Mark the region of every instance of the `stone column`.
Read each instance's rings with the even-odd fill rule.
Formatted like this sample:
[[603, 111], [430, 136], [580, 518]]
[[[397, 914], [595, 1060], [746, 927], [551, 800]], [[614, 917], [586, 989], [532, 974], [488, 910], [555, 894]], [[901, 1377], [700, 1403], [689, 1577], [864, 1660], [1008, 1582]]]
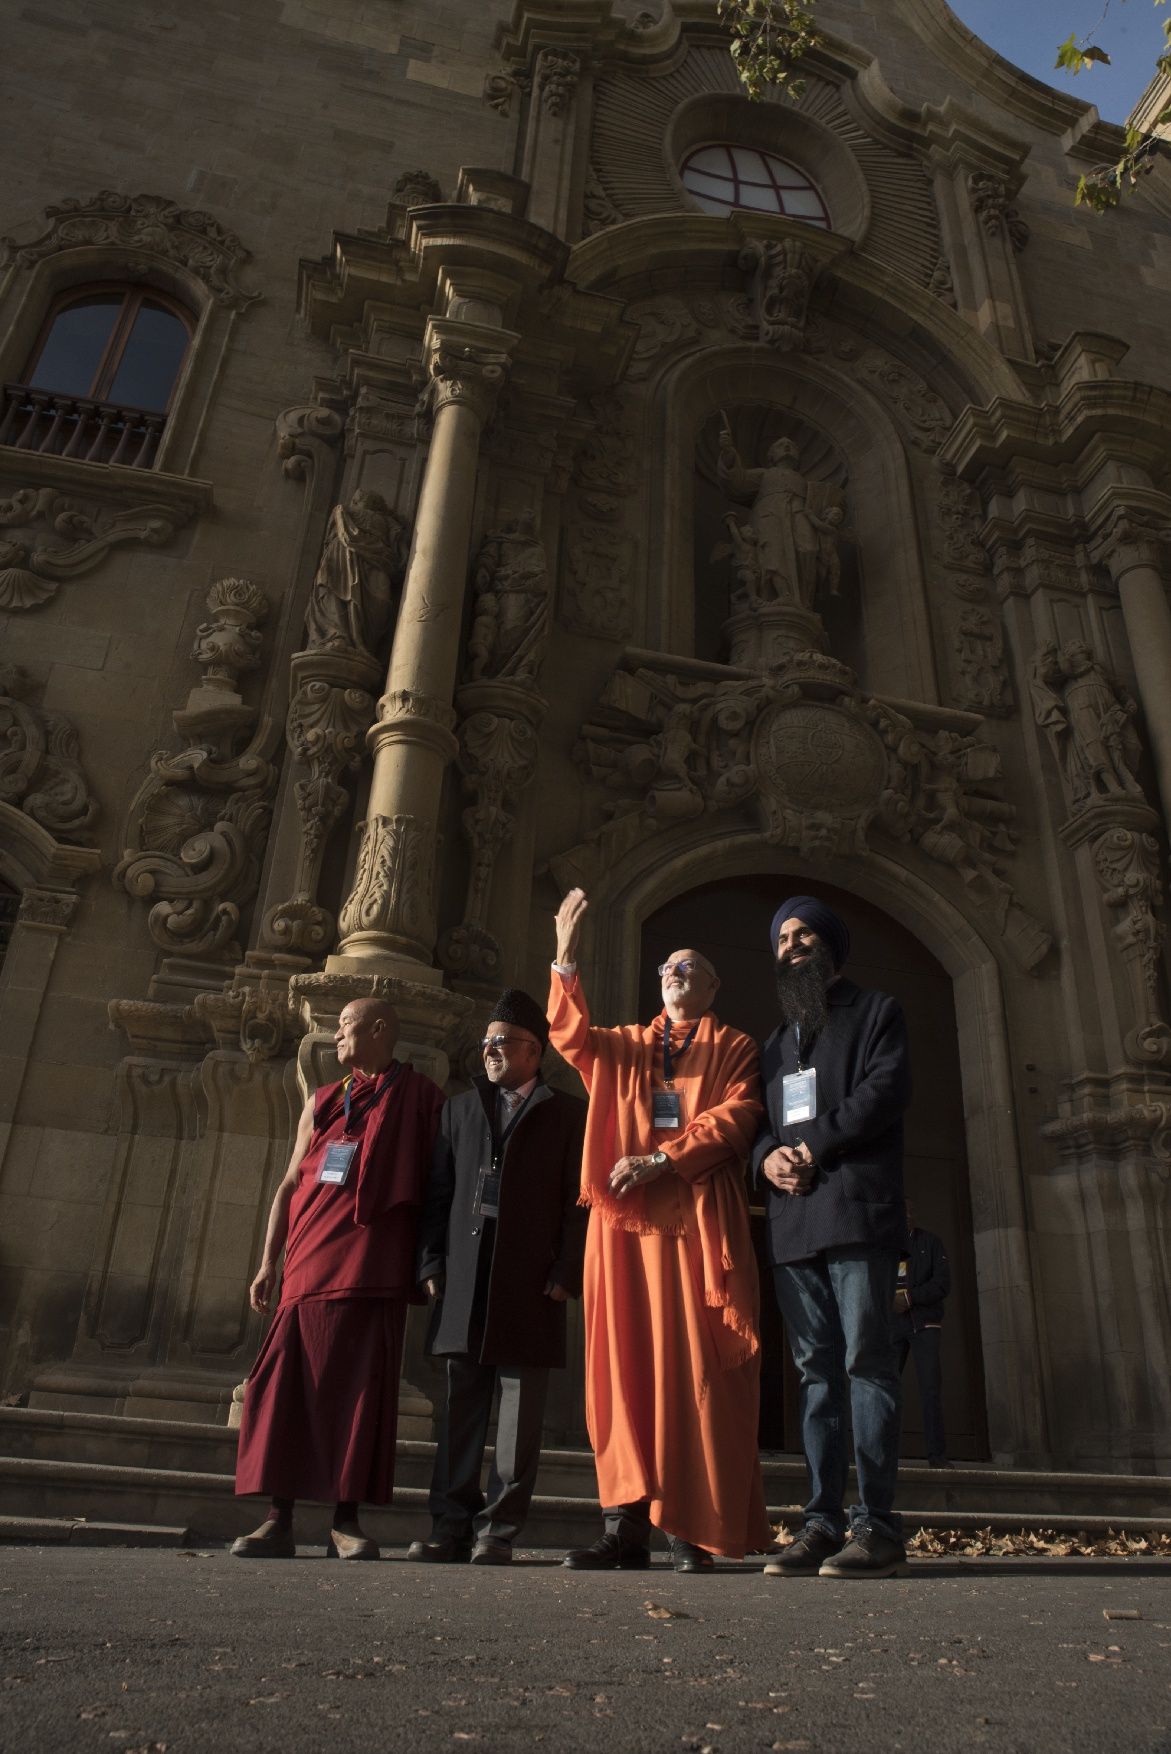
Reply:
[[476, 323], [432, 317], [424, 340], [430, 376], [429, 399], [434, 423], [385, 691], [368, 738], [374, 760], [369, 802], [353, 889], [341, 913], [339, 954], [327, 963], [327, 973], [397, 973], [417, 980], [440, 979], [430, 966], [436, 935], [433, 888], [438, 814], [444, 769], [457, 751], [452, 707], [472, 523], [481, 432], [507, 371], [515, 333]]
[[1158, 543], [1154, 533], [1123, 517], [1114, 524], [1102, 554], [1117, 584], [1165, 817], [1171, 821], [1171, 606], [1168, 602], [1167, 589], [1158, 566]]

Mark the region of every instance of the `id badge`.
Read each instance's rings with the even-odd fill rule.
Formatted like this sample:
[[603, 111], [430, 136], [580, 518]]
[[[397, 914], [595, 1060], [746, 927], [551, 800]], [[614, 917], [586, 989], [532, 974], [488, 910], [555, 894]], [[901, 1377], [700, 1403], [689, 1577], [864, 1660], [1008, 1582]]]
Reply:
[[909, 1258], [905, 1256], [900, 1258], [897, 1275], [897, 1287], [900, 1289], [907, 1287], [908, 1278]]
[[328, 1146], [318, 1172], [317, 1181], [320, 1184], [343, 1186], [347, 1180], [351, 1165], [358, 1149], [359, 1141], [348, 1142], [341, 1141], [332, 1143]]
[[814, 1067], [784, 1075], [782, 1083], [782, 1124], [786, 1126], [810, 1120], [816, 1115], [816, 1071]]
[[655, 1130], [678, 1130], [681, 1126], [681, 1097], [679, 1091], [669, 1090], [654, 1090], [652, 1094], [652, 1125]]
[[499, 1218], [499, 1206], [501, 1175], [499, 1170], [486, 1166], [479, 1171], [476, 1188], [474, 1207], [474, 1216], [486, 1218]]

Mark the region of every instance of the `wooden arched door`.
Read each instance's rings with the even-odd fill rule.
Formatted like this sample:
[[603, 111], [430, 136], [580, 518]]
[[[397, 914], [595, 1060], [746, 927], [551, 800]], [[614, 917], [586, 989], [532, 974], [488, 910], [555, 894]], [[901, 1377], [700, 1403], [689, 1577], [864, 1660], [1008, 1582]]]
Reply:
[[[861, 897], [791, 874], [766, 874], [713, 882], [677, 897], [645, 921], [641, 944], [640, 1017], [649, 1018], [661, 1004], [656, 968], [672, 950], [690, 945], [710, 956], [722, 976], [717, 1011], [722, 1019], [763, 1041], [777, 1021], [768, 929], [774, 910], [789, 894], [815, 892], [841, 912], [852, 932], [849, 975], [861, 985], [881, 988], [899, 998], [907, 1015], [912, 1054], [913, 1100], [907, 1119], [906, 1190], [915, 1205], [917, 1223], [943, 1237], [952, 1266], [952, 1290], [946, 1308], [943, 1341], [944, 1397], [949, 1454], [957, 1460], [987, 1457], [985, 1406], [960, 1067], [952, 983], [944, 968], [910, 932]], [[763, 1221], [760, 1212], [753, 1221], [762, 1268], [762, 1448], [800, 1451], [794, 1375], [763, 1256]], [[912, 1365], [908, 1364], [904, 1385], [903, 1455], [923, 1457], [922, 1421]]]

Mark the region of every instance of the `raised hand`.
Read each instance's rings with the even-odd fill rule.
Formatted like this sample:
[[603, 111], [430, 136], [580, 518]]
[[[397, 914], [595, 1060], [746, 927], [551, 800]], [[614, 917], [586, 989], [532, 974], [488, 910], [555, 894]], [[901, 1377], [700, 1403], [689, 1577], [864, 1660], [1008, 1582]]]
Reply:
[[576, 963], [578, 949], [584, 917], [588, 907], [588, 900], [583, 889], [575, 887], [566, 894], [555, 916], [556, 934], [556, 962], [563, 964]]

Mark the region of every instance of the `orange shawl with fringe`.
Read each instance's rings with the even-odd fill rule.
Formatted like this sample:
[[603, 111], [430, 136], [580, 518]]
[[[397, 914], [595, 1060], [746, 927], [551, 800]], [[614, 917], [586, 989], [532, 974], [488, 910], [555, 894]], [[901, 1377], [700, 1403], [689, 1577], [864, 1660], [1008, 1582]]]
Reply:
[[[603, 1506], [649, 1499], [655, 1524], [701, 1546], [735, 1557], [769, 1543], [757, 1452], [759, 1392], [758, 1277], [750, 1233], [744, 1167], [762, 1113], [756, 1044], [707, 1013], [673, 1071], [685, 1122], [679, 1130], [653, 1129], [651, 1093], [662, 1081], [662, 1015], [651, 1026], [592, 1028], [579, 980], [553, 972], [549, 1005], [551, 1043], [579, 1073], [590, 1097], [579, 1202], [594, 1208], [587, 1239], [585, 1299], [587, 1415]], [[672, 1166], [657, 1179], [618, 1201], [609, 1191], [609, 1174], [619, 1157], [663, 1150]], [[687, 1032], [676, 1025], [676, 1050]]]

